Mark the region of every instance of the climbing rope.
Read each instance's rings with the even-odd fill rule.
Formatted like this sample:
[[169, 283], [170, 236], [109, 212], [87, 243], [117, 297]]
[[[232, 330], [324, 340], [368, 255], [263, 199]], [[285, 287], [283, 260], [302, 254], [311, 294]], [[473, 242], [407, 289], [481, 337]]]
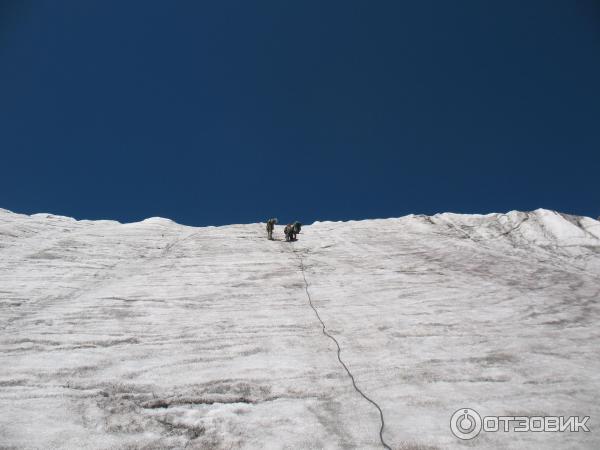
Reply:
[[379, 413], [381, 425], [380, 424], [379, 436], [381, 443], [385, 449], [391, 450], [391, 448], [385, 441], [383, 435], [385, 424], [383, 413], [379, 405], [365, 394], [357, 385], [354, 377], [348, 367], [341, 358], [341, 348], [339, 343], [335, 337], [328, 332], [325, 324], [313, 303], [309, 290], [309, 285], [306, 278], [304, 262], [301, 256], [292, 248], [292, 253], [297, 257], [300, 263], [300, 267], [304, 281], [305, 291], [309, 301], [309, 304], [322, 326], [322, 330], [323, 334], [333, 341], [337, 348], [337, 358], [351, 380], [353, 387], [360, 395], [377, 409]]

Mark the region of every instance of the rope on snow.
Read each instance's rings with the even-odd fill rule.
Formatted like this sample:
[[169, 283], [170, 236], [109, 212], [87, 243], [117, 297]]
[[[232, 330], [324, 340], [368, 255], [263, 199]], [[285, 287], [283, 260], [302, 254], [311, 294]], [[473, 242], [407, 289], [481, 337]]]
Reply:
[[309, 301], [309, 304], [322, 326], [322, 330], [323, 334], [333, 341], [337, 348], [337, 358], [351, 380], [353, 387], [360, 395], [377, 409], [379, 413], [381, 425], [380, 424], [379, 436], [382, 446], [388, 450], [392, 450], [390, 446], [385, 441], [383, 435], [385, 424], [383, 413], [381, 407], [373, 400], [364, 393], [357, 385], [353, 375], [341, 357], [341, 348], [339, 343], [335, 337], [328, 332], [325, 324], [313, 303], [309, 290], [309, 284], [306, 278], [304, 262], [301, 256], [292, 248], [292, 253], [297, 257], [300, 263], [300, 267], [304, 281], [305, 291]]

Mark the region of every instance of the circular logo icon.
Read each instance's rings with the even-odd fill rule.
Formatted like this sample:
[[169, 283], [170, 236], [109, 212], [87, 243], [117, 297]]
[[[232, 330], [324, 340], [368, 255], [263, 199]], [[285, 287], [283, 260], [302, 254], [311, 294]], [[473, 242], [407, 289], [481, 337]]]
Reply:
[[475, 438], [480, 432], [482, 428], [482, 420], [479, 414], [475, 410], [468, 408], [463, 408], [456, 411], [452, 416], [450, 422], [450, 427], [453, 434], [460, 439], [465, 440], [469, 440]]

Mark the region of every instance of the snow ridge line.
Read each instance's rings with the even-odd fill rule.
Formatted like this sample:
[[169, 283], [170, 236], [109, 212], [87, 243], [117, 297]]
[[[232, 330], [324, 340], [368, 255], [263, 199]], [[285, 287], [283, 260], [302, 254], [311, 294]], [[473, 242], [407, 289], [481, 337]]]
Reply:
[[292, 248], [292, 253], [297, 257], [300, 263], [300, 267], [304, 281], [305, 289], [309, 302], [309, 304], [322, 326], [322, 330], [323, 334], [333, 341], [337, 348], [337, 359], [343, 367], [351, 380], [354, 389], [366, 400], [374, 406], [378, 410], [381, 424], [379, 432], [379, 436], [382, 446], [388, 450], [392, 450], [390, 446], [385, 441], [383, 435], [385, 424], [383, 412], [380, 406], [373, 400], [366, 395], [357, 385], [354, 377], [348, 367], [341, 358], [341, 348], [339, 343], [336, 338], [327, 331], [325, 323], [321, 318], [315, 306], [313, 305], [311, 296], [308, 288], [309, 286], [305, 273], [305, 268], [302, 257]]

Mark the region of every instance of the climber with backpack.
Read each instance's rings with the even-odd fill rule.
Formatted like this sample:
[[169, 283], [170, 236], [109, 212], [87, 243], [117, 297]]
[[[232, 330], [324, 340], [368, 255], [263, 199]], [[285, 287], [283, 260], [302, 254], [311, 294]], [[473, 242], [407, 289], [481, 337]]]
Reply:
[[297, 234], [300, 233], [302, 224], [300, 222], [296, 221], [291, 224], [286, 225], [286, 226], [284, 230], [286, 241], [293, 241], [297, 240]]

